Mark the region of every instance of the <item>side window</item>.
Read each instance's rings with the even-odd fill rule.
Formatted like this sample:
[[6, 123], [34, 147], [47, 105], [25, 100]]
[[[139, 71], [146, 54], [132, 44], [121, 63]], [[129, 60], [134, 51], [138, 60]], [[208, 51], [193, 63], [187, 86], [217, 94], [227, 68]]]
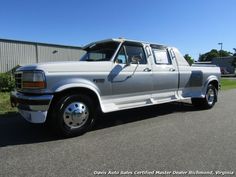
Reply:
[[156, 65], [157, 64], [172, 64], [168, 53], [166, 49], [153, 49], [153, 53]]
[[105, 54], [101, 53], [91, 53], [93, 52], [89, 53], [89, 58], [93, 60], [98, 60], [103, 58], [107, 58], [105, 56]]
[[131, 62], [132, 57], [135, 56], [140, 56], [141, 58], [140, 64], [147, 64], [147, 62], [143, 47], [141, 46], [132, 46], [126, 45], [125, 47], [127, 56], [128, 58], [128, 62]]
[[127, 62], [127, 60], [125, 52], [123, 45], [122, 47], [118, 53], [118, 54], [115, 60], [117, 63], [126, 64]]

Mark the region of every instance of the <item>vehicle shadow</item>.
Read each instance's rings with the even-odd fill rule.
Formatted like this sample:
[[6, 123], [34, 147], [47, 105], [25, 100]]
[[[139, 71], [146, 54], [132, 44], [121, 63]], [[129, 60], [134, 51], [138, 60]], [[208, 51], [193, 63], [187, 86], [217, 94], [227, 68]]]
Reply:
[[145, 119], [158, 118], [158, 116], [166, 115], [177, 112], [182, 112], [199, 111], [199, 109], [196, 109], [193, 105], [189, 103], [173, 102], [174, 103], [169, 103], [152, 106], [145, 107], [132, 109], [110, 113], [104, 114], [100, 116], [99, 117], [96, 121], [96, 123], [91, 131], [94, 131], [100, 129], [116, 126], [129, 123], [145, 120]]
[[[61, 138], [52, 133], [50, 129], [42, 124], [32, 124], [27, 122], [17, 113], [8, 113], [0, 116], [0, 147], [15, 145], [37, 143], [42, 142], [53, 141], [61, 139]], [[101, 129], [134, 122], [152, 118], [157, 118], [162, 115], [167, 115], [176, 112], [181, 112], [198, 111], [191, 104], [187, 103], [170, 103], [166, 104], [159, 105], [133, 109], [100, 115], [96, 122], [95, 126], [89, 131], [95, 131]]]
[[19, 113], [11, 112], [13, 113], [9, 113], [2, 115], [0, 115], [0, 147], [2, 147], [12, 145], [28, 144], [40, 142], [50, 141], [58, 139], [57, 137], [50, 132], [50, 130], [41, 124], [32, 124], [23, 119]]

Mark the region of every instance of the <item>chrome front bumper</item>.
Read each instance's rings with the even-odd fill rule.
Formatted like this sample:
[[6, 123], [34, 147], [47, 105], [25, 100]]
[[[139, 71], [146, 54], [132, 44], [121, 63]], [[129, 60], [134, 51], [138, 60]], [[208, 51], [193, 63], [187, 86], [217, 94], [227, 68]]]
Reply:
[[53, 95], [28, 95], [18, 92], [15, 91], [10, 93], [10, 99], [12, 107], [17, 107], [19, 111], [20, 114], [28, 121], [32, 123], [44, 123], [46, 120], [48, 110], [51, 102], [53, 98]]

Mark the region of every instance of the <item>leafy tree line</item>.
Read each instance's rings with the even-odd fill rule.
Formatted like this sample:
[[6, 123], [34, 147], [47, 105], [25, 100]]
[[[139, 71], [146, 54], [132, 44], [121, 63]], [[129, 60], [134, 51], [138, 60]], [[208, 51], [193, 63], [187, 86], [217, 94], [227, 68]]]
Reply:
[[210, 51], [200, 55], [199, 57], [199, 61], [210, 61], [214, 58], [219, 57], [225, 57], [232, 56], [232, 53], [228, 51], [223, 50], [219, 50], [213, 49]]
[[190, 65], [192, 65], [194, 62], [194, 60], [189, 54], [185, 54], [184, 57], [189, 64]]
[[236, 48], [233, 48], [234, 52], [233, 56], [236, 56]]
[[[230, 51], [220, 50], [213, 49], [210, 51], [200, 55], [198, 61], [210, 61], [214, 58], [218, 57], [222, 57], [235, 56], [234, 60], [232, 64], [236, 67], [236, 48], [233, 48], [234, 52], [235, 53], [228, 52]], [[188, 54], [185, 54], [184, 57], [191, 66], [194, 62], [194, 59]]]

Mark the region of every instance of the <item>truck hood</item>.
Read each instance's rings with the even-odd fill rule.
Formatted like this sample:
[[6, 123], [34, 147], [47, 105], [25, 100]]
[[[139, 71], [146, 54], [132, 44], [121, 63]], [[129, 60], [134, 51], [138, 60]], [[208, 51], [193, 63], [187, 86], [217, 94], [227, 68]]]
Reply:
[[46, 72], [87, 72], [105, 71], [109, 71], [110, 67], [111, 69], [112, 62], [110, 61], [96, 62], [78, 61], [67, 61], [65, 62], [53, 62], [43, 63], [28, 65], [23, 66], [18, 69], [18, 71], [33, 70], [42, 70]]

